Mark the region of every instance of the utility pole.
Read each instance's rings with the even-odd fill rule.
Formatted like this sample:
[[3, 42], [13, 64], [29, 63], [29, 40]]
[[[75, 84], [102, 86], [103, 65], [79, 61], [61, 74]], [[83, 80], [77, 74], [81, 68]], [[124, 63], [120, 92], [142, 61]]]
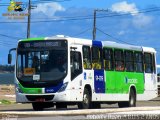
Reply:
[[97, 39], [96, 38], [96, 12], [108, 12], [108, 9], [104, 10], [106, 9], [95, 9], [94, 11], [94, 15], [93, 28], [93, 40]]
[[98, 10], [94, 10], [94, 16], [93, 29], [93, 40], [95, 40], [96, 36], [96, 11]]
[[29, 0], [28, 7], [28, 17], [27, 30], [27, 38], [30, 38], [30, 24], [31, 12], [31, 0]]

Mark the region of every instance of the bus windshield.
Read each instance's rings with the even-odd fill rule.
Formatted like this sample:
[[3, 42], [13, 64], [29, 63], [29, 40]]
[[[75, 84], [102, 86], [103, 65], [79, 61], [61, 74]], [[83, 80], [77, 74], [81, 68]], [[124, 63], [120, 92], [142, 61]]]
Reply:
[[18, 47], [19, 47], [17, 53], [17, 76], [18, 79], [25, 82], [34, 81], [42, 81], [40, 82], [54, 81], [61, 80], [66, 76], [67, 72], [67, 46], [60, 45], [57, 45], [56, 47], [54, 42], [49, 44], [53, 44], [54, 46], [47, 46], [47, 42], [42, 42], [38, 43], [41, 44], [38, 46], [36, 41], [33, 45], [33, 42], [31, 46], [30, 42], [29, 44], [24, 43], [20, 43]]

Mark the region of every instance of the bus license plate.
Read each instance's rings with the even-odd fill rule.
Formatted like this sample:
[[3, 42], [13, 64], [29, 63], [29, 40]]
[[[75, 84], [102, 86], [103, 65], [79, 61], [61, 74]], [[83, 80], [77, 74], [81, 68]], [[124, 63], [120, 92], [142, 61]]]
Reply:
[[38, 98], [34, 101], [39, 102], [45, 102], [45, 98]]

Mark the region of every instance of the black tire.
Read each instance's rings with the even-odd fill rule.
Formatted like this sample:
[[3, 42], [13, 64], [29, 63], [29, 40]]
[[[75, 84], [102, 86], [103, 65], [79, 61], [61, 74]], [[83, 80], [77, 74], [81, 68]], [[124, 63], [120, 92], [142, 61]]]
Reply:
[[129, 107], [136, 107], [136, 92], [132, 89], [130, 90], [129, 103]]
[[56, 103], [56, 109], [67, 109], [67, 104], [63, 103]]
[[85, 88], [84, 90], [83, 97], [83, 101], [79, 103], [78, 104], [78, 108], [81, 109], [90, 109], [91, 107], [91, 95], [89, 93], [88, 89]]
[[54, 107], [54, 103], [52, 102], [46, 102], [44, 103], [43, 104], [43, 108], [47, 108]]
[[128, 102], [118, 102], [119, 109], [120, 108], [128, 107], [128, 104], [127, 106]]
[[134, 90], [132, 88], [130, 91], [129, 97], [129, 101], [125, 102], [119, 102], [118, 105], [120, 108], [125, 107], [136, 107], [136, 94]]
[[97, 102], [92, 102], [91, 106], [92, 105], [91, 107], [94, 109], [100, 109], [101, 108], [101, 104]]
[[44, 109], [43, 104], [44, 103], [33, 102], [35, 103], [32, 103], [33, 110], [38, 111], [42, 111]]

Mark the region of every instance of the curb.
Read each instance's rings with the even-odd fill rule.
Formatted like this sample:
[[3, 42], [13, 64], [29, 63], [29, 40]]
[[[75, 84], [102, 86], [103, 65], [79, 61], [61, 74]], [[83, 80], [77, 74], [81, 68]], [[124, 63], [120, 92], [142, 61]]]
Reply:
[[124, 112], [139, 111], [151, 111], [160, 110], [160, 107], [136, 107], [134, 108], [124, 108], [108, 109], [98, 109], [82, 110], [62, 110], [56, 111], [58, 110], [54, 111], [12, 111], [0, 112], [0, 116], [3, 115], [11, 115], [26, 116], [68, 116], [83, 115], [101, 114], [113, 113], [120, 112]]

